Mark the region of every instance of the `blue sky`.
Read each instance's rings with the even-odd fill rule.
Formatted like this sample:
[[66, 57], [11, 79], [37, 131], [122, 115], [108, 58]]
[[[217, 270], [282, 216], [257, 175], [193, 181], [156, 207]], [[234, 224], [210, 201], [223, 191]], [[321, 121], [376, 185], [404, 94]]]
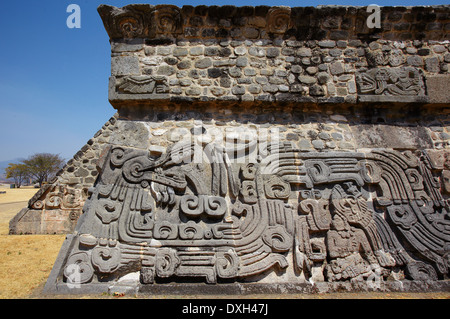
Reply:
[[[47, 152], [59, 154], [68, 161], [115, 112], [108, 100], [108, 79], [110, 72], [110, 47], [108, 37], [96, 9], [102, 3], [121, 7], [130, 3], [145, 3], [147, 1], [91, 0], [33, 0], [11, 1], [2, 0], [0, 6], [0, 32], [1, 36], [0, 57], [0, 162], [20, 158], [25, 158], [34, 153]], [[198, 5], [261, 5], [314, 6], [331, 4], [365, 6], [371, 4], [376, 4], [381, 6], [426, 5], [448, 4], [448, 0], [383, 0], [373, 1], [353, 0], [267, 1], [226, 1], [214, 2], [185, 0], [187, 1], [147, 2], [151, 4]], [[72, 3], [81, 6], [81, 29], [69, 29], [66, 25], [66, 20], [70, 13], [66, 12], [67, 6]]]

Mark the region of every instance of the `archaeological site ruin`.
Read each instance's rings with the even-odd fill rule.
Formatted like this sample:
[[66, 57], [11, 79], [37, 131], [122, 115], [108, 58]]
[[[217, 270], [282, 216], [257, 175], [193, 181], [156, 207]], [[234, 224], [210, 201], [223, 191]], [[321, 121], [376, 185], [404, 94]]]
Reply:
[[11, 234], [68, 233], [46, 285], [47, 293], [80, 293], [112, 291], [143, 293], [197, 293], [319, 292], [348, 290], [421, 291], [449, 290], [450, 250], [450, 109], [450, 6], [406, 7], [380, 7], [380, 27], [370, 27], [367, 7], [329, 6], [308, 7], [228, 6], [184, 6], [135, 4], [119, 8], [103, 5], [97, 8], [111, 42], [111, 76], [109, 80], [109, 102], [118, 111], [70, 161], [52, 182], [38, 192], [10, 224]]

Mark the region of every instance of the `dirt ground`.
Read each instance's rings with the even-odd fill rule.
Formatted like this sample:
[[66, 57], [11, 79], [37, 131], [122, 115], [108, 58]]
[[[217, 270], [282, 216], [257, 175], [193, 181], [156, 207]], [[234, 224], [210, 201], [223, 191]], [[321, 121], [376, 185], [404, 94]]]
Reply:
[[33, 291], [36, 287], [45, 282], [51, 270], [60, 248], [65, 238], [65, 235], [8, 235], [9, 229], [9, 221], [23, 208], [27, 206], [27, 201], [39, 190], [31, 187], [25, 187], [18, 189], [11, 189], [4, 187], [0, 187], [0, 191], [6, 191], [6, 193], [0, 194], [0, 298], [27, 298]]
[[384, 293], [380, 292], [360, 293], [337, 293], [315, 294], [268, 294], [232, 295], [191, 295], [187, 296], [179, 295], [130, 295], [108, 294], [105, 293], [96, 295], [74, 295], [70, 296], [64, 295], [53, 296], [41, 294], [44, 284], [43, 282], [42, 286], [36, 288], [27, 298], [33, 299], [37, 298], [42, 299], [92, 299], [174, 299], [198, 300], [203, 299], [211, 300], [238, 299], [242, 300], [291, 299], [313, 300], [318, 299], [370, 299], [389, 300], [393, 299], [422, 300], [441, 300], [450, 299], [450, 292], [416, 293]]
[[23, 208], [27, 206], [27, 201], [36, 193], [37, 189], [31, 188], [11, 189], [0, 186], [0, 191], [6, 191], [6, 194], [0, 194], [0, 299], [33, 299], [40, 298], [63, 299], [111, 299], [115, 298], [126, 299], [139, 299], [143, 298], [150, 299], [278, 299], [450, 299], [450, 292], [414, 293], [383, 293], [379, 292], [365, 293], [334, 293], [309, 295], [303, 294], [255, 295], [234, 296], [222, 295], [192, 295], [186, 296], [170, 295], [145, 296], [100, 294], [96, 295], [48, 296], [42, 294], [42, 290], [49, 275], [66, 235], [8, 235], [9, 225], [9, 220]]

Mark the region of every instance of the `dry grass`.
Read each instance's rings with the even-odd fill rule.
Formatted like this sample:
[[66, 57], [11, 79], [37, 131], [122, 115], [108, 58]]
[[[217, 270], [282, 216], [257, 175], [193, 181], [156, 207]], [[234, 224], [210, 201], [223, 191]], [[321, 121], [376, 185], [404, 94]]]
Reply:
[[65, 235], [8, 235], [10, 219], [14, 217], [22, 208], [26, 207], [28, 201], [37, 191], [37, 189], [31, 188], [12, 189], [0, 188], [1, 191], [6, 191], [6, 194], [0, 194], [0, 298], [25, 298], [29, 296], [33, 289], [45, 282], [50, 272], [65, 237]]
[[65, 238], [65, 235], [0, 235], [0, 298], [24, 298], [30, 295], [34, 288], [46, 281], [61, 246]]
[[0, 204], [7, 203], [11, 203], [24, 201], [28, 201], [39, 189], [31, 187], [24, 187], [17, 189], [11, 189], [4, 186], [2, 186], [1, 188], [0, 186], [0, 191], [6, 191], [6, 193], [4, 194], [0, 194]]
[[4, 186], [1, 186], [0, 189], [2, 192], [6, 191], [6, 193], [0, 194], [0, 235], [7, 235], [9, 231], [9, 222], [21, 209], [26, 207], [28, 200], [39, 190], [32, 187], [25, 187], [18, 189], [10, 189]]
[[9, 231], [9, 222], [21, 209], [26, 207], [28, 200], [39, 190], [31, 187], [25, 187], [18, 189], [10, 189], [6, 186], [0, 185], [0, 191], [5, 193], [0, 193], [0, 235], [7, 235]]
[[0, 204], [0, 235], [7, 235], [9, 231], [9, 222], [22, 208], [26, 207], [27, 203], [28, 202], [24, 201], [22, 202], [12, 203], [8, 203]]

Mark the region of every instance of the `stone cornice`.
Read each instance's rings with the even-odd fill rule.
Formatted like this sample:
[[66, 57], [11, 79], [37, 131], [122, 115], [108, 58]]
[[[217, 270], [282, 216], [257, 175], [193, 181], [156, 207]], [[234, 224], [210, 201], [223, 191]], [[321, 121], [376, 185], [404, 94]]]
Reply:
[[295, 7], [278, 6], [274, 7], [264, 6], [249, 6], [237, 7], [229, 5], [219, 6], [186, 6], [180, 7], [169, 5], [131, 4], [121, 8], [105, 5], [99, 5], [98, 10], [108, 34], [111, 39], [129, 38], [144, 38], [148, 39], [177, 38], [193, 39], [199, 38], [258, 39], [272, 39], [277, 38], [303, 40], [320, 40], [324, 39], [339, 40], [361, 39], [412, 40], [436, 40], [441, 41], [450, 39], [450, 5], [407, 7], [381, 7], [381, 28], [368, 28], [366, 21], [371, 13], [366, 11], [367, 7], [339, 6]]
[[109, 100], [115, 108], [140, 104], [154, 104], [158, 101], [179, 103], [206, 102], [244, 102], [253, 106], [276, 102], [280, 104], [303, 103], [337, 104], [342, 103], [379, 105], [388, 103], [448, 105], [450, 98], [448, 93], [450, 57], [450, 6], [408, 7], [381, 7], [381, 28], [369, 28], [367, 21], [372, 12], [366, 7], [332, 6], [306, 7], [264, 6], [246, 7], [224, 6], [185, 6], [136, 4], [119, 8], [103, 5], [98, 8], [111, 41], [111, 75], [109, 85]]

